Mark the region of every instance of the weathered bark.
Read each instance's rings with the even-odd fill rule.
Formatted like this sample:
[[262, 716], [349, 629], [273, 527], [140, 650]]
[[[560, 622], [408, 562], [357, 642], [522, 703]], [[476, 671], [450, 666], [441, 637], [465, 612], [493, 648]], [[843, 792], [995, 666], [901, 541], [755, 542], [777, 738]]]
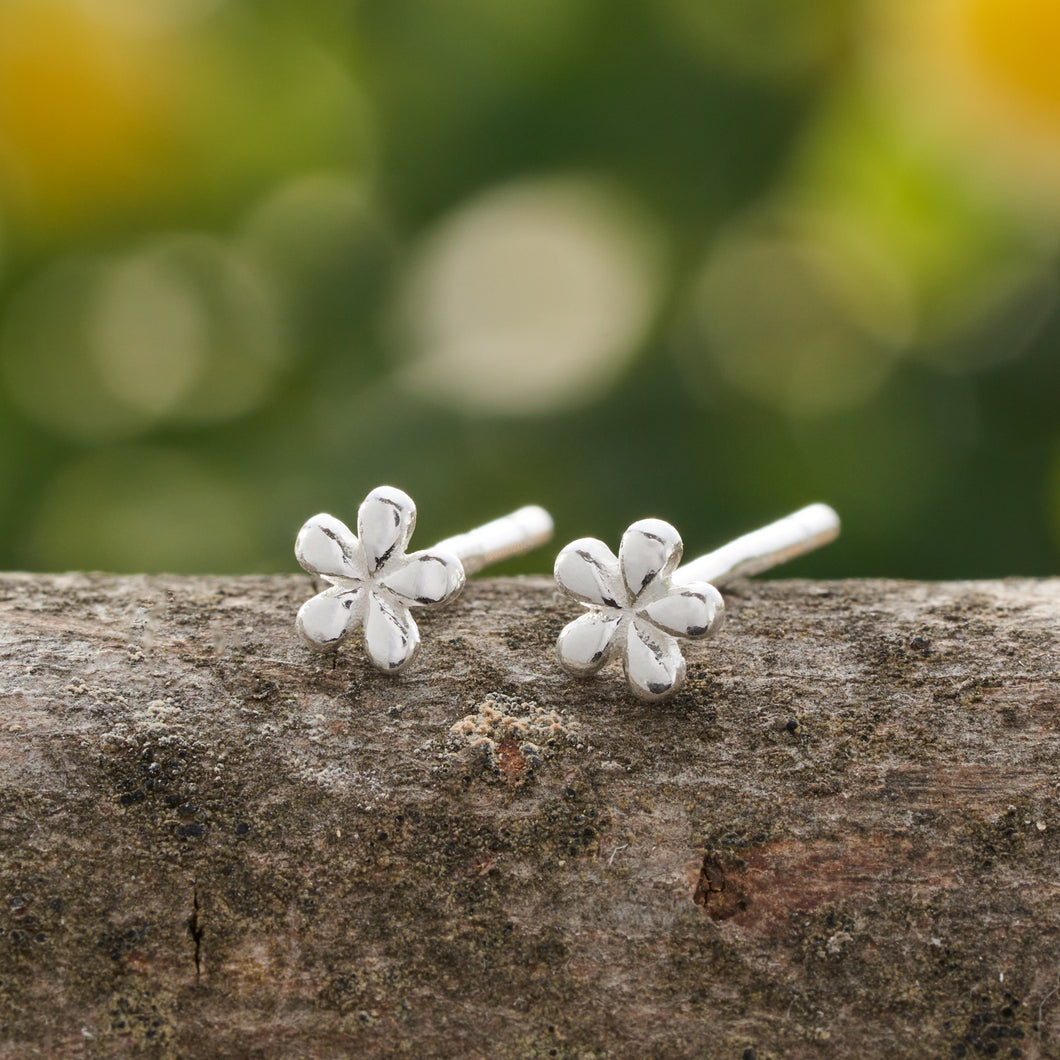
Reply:
[[713, 643], [689, 647], [686, 690], [663, 707], [638, 704], [612, 669], [607, 679], [576, 685], [553, 664], [551, 642], [575, 610], [543, 578], [473, 582], [450, 610], [421, 616], [425, 648], [407, 676], [390, 681], [369, 668], [356, 641], [335, 657], [316, 656], [296, 642], [291, 620], [311, 586], [305, 577], [201, 578], [3, 575], [0, 583], [0, 1056], [513, 1057], [908, 1057], [1060, 1055], [1060, 647], [1060, 580], [935, 584], [872, 582], [738, 584], [729, 595], [729, 621]]

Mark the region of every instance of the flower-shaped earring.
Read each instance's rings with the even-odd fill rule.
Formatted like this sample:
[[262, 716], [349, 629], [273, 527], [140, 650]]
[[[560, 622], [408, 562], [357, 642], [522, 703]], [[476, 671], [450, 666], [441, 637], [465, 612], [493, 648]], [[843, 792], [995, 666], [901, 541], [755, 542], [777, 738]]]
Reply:
[[662, 701], [677, 692], [684, 684], [686, 668], [677, 638], [701, 639], [716, 631], [724, 616], [724, 602], [717, 586], [740, 576], [758, 573], [836, 538], [839, 530], [838, 515], [826, 505], [816, 503], [678, 568], [683, 550], [682, 540], [673, 525], [655, 518], [638, 521], [626, 529], [617, 558], [602, 541], [585, 537], [569, 544], [558, 554], [554, 575], [561, 591], [588, 608], [588, 612], [566, 626], [557, 639], [558, 660], [575, 677], [595, 675], [615, 653], [620, 651], [629, 689], [645, 701]]
[[314, 516], [303, 525], [295, 544], [295, 556], [303, 568], [332, 584], [302, 605], [295, 622], [299, 633], [308, 646], [321, 651], [335, 651], [358, 625], [363, 626], [366, 651], [371, 662], [381, 670], [394, 675], [412, 662], [421, 640], [409, 607], [442, 605], [457, 597], [468, 575], [493, 562], [531, 550], [551, 538], [552, 520], [545, 510], [533, 505], [420, 552], [406, 552], [416, 523], [416, 507], [410, 496], [395, 487], [384, 486], [374, 489], [359, 507], [356, 537], [344, 523], [327, 513]]

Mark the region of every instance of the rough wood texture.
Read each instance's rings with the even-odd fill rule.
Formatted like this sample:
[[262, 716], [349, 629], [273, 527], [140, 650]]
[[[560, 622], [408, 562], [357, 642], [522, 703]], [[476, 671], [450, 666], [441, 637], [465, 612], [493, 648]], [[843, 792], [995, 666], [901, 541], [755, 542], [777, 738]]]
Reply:
[[1060, 580], [923, 585], [897, 582], [742, 583], [729, 594], [729, 622], [714, 643], [690, 648], [687, 690], [663, 708], [638, 704], [616, 679], [577, 686], [551, 662], [551, 641], [575, 610], [541, 578], [474, 582], [451, 610], [424, 617], [425, 648], [409, 676], [390, 682], [370, 669], [354, 645], [334, 659], [312, 655], [294, 640], [291, 618], [311, 590], [308, 578], [178, 578], [2, 575], [0, 583], [0, 1056], [523, 1057], [837, 1058], [1060, 1055], [1060, 812], [1058, 786]]

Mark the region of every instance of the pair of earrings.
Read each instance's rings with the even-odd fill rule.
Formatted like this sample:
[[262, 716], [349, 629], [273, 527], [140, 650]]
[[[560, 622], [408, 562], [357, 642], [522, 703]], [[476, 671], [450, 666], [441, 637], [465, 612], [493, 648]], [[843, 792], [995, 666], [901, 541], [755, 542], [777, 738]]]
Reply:
[[[615, 655], [620, 653], [629, 689], [642, 700], [661, 701], [676, 693], [684, 683], [686, 666], [677, 640], [705, 638], [717, 630], [724, 616], [724, 601], [718, 588], [737, 577], [753, 575], [833, 540], [839, 533], [839, 518], [829, 506], [816, 503], [679, 567], [684, 547], [675, 527], [655, 517], [634, 522], [624, 534], [617, 557], [600, 539], [582, 538], [566, 546], [557, 556], [554, 571], [559, 589], [588, 610], [562, 630], [557, 641], [558, 660], [571, 675], [585, 678], [596, 674]], [[416, 506], [406, 492], [386, 485], [373, 490], [359, 507], [356, 536], [342, 521], [323, 513], [305, 522], [294, 545], [300, 566], [331, 584], [300, 608], [295, 625], [304, 641], [315, 650], [334, 651], [358, 625], [363, 628], [366, 653], [375, 666], [390, 675], [401, 671], [414, 659], [421, 640], [410, 607], [442, 605], [456, 598], [468, 577], [488, 565], [538, 548], [552, 537], [553, 521], [544, 508], [529, 506], [419, 552], [407, 552], [416, 521]]]

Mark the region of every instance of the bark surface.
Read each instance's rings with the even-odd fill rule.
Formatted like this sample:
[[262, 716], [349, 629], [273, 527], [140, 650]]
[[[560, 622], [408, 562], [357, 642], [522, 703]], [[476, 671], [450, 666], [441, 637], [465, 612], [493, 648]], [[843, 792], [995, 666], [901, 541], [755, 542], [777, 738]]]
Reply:
[[880, 581], [738, 583], [727, 595], [729, 621], [712, 643], [687, 646], [688, 685], [670, 704], [649, 707], [630, 698], [614, 665], [592, 683], [571, 682], [552, 660], [555, 635], [578, 611], [543, 579], [475, 581], [448, 611], [419, 614], [424, 647], [407, 675], [390, 681], [368, 666], [356, 636], [334, 658], [312, 654], [295, 639], [292, 616], [313, 589], [307, 577], [206, 578], [0, 575], [0, 1056], [618, 1058], [1058, 1057], [1060, 1049], [1060, 580], [930, 584]]

